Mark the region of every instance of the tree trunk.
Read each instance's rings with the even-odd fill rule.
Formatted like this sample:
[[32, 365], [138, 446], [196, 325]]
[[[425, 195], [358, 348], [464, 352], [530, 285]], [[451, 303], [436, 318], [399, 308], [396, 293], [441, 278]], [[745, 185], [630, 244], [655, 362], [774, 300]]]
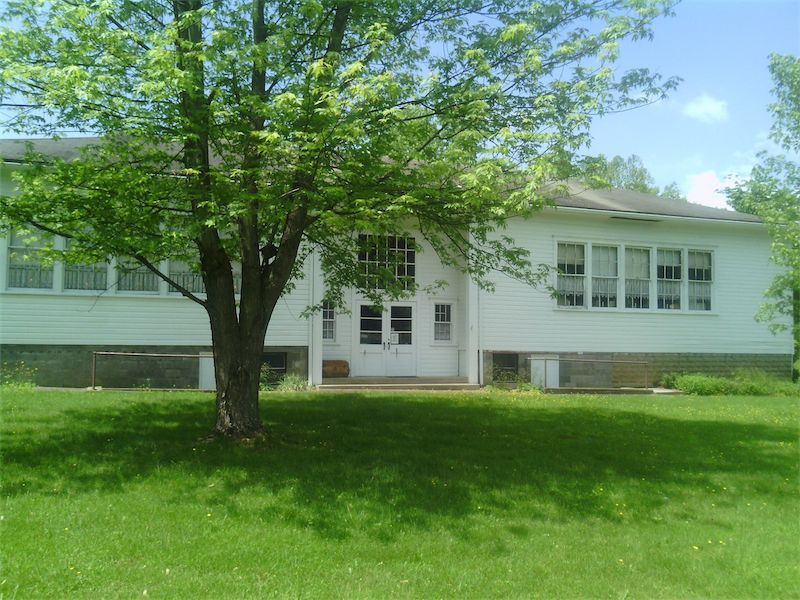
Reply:
[[214, 351], [215, 370], [217, 387], [216, 404], [217, 414], [214, 432], [220, 435], [239, 438], [254, 437], [264, 433], [264, 428], [260, 417], [259, 402], [259, 378], [262, 359], [263, 335], [258, 349], [245, 350], [253, 344], [242, 344], [235, 337], [218, 344], [215, 338]]

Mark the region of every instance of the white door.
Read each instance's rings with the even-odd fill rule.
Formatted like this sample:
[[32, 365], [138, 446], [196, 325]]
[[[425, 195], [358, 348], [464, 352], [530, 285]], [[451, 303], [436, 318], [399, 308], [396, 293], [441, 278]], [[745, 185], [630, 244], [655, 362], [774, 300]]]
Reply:
[[414, 303], [386, 303], [383, 312], [367, 303], [358, 305], [357, 331], [356, 336], [357, 342], [352, 366], [354, 376], [416, 376], [416, 354], [415, 307]]

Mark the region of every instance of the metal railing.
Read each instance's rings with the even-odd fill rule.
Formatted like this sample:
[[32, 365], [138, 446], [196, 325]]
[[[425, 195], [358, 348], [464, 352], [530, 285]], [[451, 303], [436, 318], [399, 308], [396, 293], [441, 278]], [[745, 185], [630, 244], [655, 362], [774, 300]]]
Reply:
[[123, 352], [107, 351], [93, 351], [92, 356], [91, 383], [91, 389], [96, 389], [97, 361], [97, 356], [127, 356], [150, 357], [173, 358], [194, 358], [198, 359], [207, 358], [207, 356], [202, 354], [182, 354], [160, 353]]

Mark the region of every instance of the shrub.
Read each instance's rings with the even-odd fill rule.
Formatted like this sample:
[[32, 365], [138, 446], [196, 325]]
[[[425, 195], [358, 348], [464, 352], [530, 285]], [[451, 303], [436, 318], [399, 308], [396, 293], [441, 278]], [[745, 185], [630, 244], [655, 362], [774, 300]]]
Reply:
[[35, 387], [36, 369], [27, 365], [22, 361], [15, 363], [4, 363], [0, 368], [0, 387], [7, 389], [13, 389], [28, 390]]
[[267, 364], [262, 364], [260, 371], [259, 382], [259, 390], [265, 391], [276, 388], [281, 380], [281, 373], [273, 369]]
[[286, 374], [277, 385], [277, 391], [286, 392], [293, 392], [306, 391], [310, 389], [307, 378], [292, 374]]
[[743, 395], [758, 396], [767, 395], [800, 396], [800, 386], [789, 381], [775, 379], [763, 371], [749, 369], [736, 372], [733, 377], [728, 378], [701, 374], [668, 374], [661, 378], [662, 385], [680, 390], [686, 393], [696, 395]]

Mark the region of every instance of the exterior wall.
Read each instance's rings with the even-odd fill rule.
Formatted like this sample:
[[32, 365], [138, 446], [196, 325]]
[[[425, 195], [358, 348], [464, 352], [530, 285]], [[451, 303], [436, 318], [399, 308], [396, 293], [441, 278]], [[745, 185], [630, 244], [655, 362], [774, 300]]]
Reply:
[[[176, 293], [169, 292], [166, 282], [160, 282], [157, 293], [118, 291], [116, 284], [117, 273], [112, 263], [108, 266], [107, 277], [110, 289], [103, 291], [64, 290], [64, 268], [59, 262], [54, 265], [52, 289], [10, 288], [8, 273], [8, 238], [0, 236], [0, 363], [9, 364], [21, 361], [39, 370], [39, 383], [43, 385], [84, 387], [90, 385], [91, 351], [106, 350], [190, 354], [210, 351], [211, 337], [208, 317], [202, 307]], [[313, 343], [312, 320], [299, 315], [312, 303], [312, 260], [304, 268], [306, 276], [278, 302], [265, 339], [265, 350], [287, 351], [288, 370], [302, 376], [310, 375], [308, 349]], [[98, 371], [100, 385], [123, 387], [196, 387], [198, 383], [197, 361], [186, 359], [159, 359], [160, 364], [155, 370], [151, 359], [118, 358], [106, 359], [106, 372]], [[13, 193], [14, 187], [10, 174], [19, 167], [0, 164], [0, 194]]]
[[[99, 351], [197, 355], [203, 353], [211, 353], [211, 348], [207, 346], [85, 345], [15, 344], [1, 346], [0, 358], [1, 363], [12, 365], [22, 362], [27, 366], [36, 369], [36, 385], [52, 387], [90, 387], [92, 379], [92, 352]], [[200, 378], [200, 360], [195, 358], [140, 357], [135, 356], [97, 356], [95, 385], [100, 387], [121, 388], [158, 388], [197, 389]], [[304, 376], [308, 371], [308, 352], [306, 347], [292, 346], [272, 346], [263, 348], [265, 352], [285, 352], [287, 360], [287, 372]]]
[[766, 233], [760, 225], [728, 223], [664, 220], [657, 222], [632, 221], [564, 211], [560, 209], [540, 213], [528, 221], [517, 220], [509, 225], [508, 233], [522, 246], [531, 251], [534, 262], [555, 266], [557, 241], [565, 241], [708, 249], [713, 252], [712, 311], [660, 310], [561, 308], [546, 290], [529, 287], [503, 276], [497, 276], [495, 293], [480, 292], [480, 327], [481, 349], [491, 351], [556, 353], [573, 352], [699, 354], [792, 355], [792, 343], [790, 334], [773, 335], [764, 324], [753, 320], [765, 291], [777, 271], [770, 261], [770, 244]]
[[[528, 380], [531, 355], [557, 356], [566, 359], [593, 359], [649, 362], [646, 374], [643, 366], [560, 360], [559, 378], [561, 387], [602, 387], [641, 386], [645, 378], [652, 384], [667, 372], [702, 372], [726, 375], [743, 368], [758, 368], [780, 377], [791, 376], [792, 339], [788, 332], [774, 336], [763, 323], [753, 320], [766, 290], [778, 270], [770, 263], [770, 239], [760, 225], [667, 219], [656, 221], [612, 219], [608, 216], [549, 209], [528, 220], [511, 222], [508, 232], [519, 244], [531, 251], [534, 262], [555, 267], [558, 242], [568, 242], [710, 250], [713, 255], [712, 311], [607, 308], [559, 307], [546, 289], [533, 289], [503, 276], [497, 276], [495, 293], [476, 291], [479, 320], [480, 371], [484, 384], [493, 382], [493, 353], [518, 353], [520, 379]], [[590, 303], [588, 289], [585, 302]], [[555, 273], [550, 283], [555, 286]]]

